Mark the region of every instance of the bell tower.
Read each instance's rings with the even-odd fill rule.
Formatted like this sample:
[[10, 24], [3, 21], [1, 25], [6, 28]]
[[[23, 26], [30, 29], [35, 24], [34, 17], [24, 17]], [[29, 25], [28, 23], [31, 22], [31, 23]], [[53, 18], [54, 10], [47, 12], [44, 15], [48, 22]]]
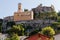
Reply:
[[22, 12], [21, 3], [18, 3], [18, 12]]

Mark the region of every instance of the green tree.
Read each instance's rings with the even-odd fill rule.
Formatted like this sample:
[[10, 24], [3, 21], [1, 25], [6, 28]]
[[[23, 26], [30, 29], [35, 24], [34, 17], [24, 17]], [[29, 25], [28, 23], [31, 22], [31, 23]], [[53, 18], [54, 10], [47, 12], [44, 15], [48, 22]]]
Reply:
[[55, 30], [56, 34], [59, 33], [60, 33], [60, 22], [53, 22], [51, 25], [54, 30]]
[[8, 37], [4, 40], [20, 40], [18, 35], [17, 34], [14, 34], [10, 35], [10, 37]]
[[54, 35], [55, 33], [54, 29], [49, 26], [44, 28], [43, 28], [41, 32], [41, 33], [50, 37]]
[[0, 33], [2, 29], [2, 23], [0, 23]]
[[12, 34], [10, 33], [15, 33], [19, 35], [24, 35], [24, 29], [22, 24], [18, 24], [20, 25], [15, 25], [9, 30], [7, 30], [7, 33]]
[[5, 40], [10, 40], [10, 38], [6, 38]]
[[60, 16], [60, 10], [58, 13], [58, 16]]
[[32, 28], [32, 26], [28, 25], [27, 27], [26, 25], [25, 31], [25, 35], [29, 35], [30, 32]]
[[0, 33], [2, 30], [2, 25], [3, 21], [4, 20], [0, 19]]
[[19, 36], [17, 34], [13, 34], [10, 39], [13, 40], [19, 40]]
[[58, 17], [57, 22], [60, 22], [60, 17]]
[[25, 12], [29, 10], [28, 9], [24, 9]]
[[7, 22], [7, 26], [11, 26], [11, 27], [16, 24], [15, 23], [14, 21], [9, 21], [11, 22]]
[[58, 14], [54, 11], [50, 12], [44, 12], [46, 13], [46, 17], [49, 19], [53, 19], [56, 20], [58, 15], [56, 15]]
[[54, 40], [54, 37], [53, 37], [55, 33], [54, 29], [49, 26], [44, 28], [43, 28], [41, 32], [43, 34], [48, 36], [49, 38], [50, 36], [50, 40]]

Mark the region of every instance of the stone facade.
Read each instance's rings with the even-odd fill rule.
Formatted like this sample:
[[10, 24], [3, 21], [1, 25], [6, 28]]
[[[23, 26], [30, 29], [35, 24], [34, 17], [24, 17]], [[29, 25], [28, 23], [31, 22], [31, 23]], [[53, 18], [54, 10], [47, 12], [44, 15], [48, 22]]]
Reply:
[[33, 12], [32, 11], [28, 11], [22, 12], [21, 5], [21, 3], [19, 3], [18, 6], [18, 11], [16, 12], [14, 12], [14, 21], [18, 21], [25, 20], [33, 20]]
[[[21, 3], [18, 4], [18, 9], [16, 13], [15, 11], [13, 16], [11, 16], [5, 17], [4, 20], [12, 21], [16, 21], [29, 20], [35, 20], [35, 18], [38, 18], [40, 21], [39, 17], [41, 16], [37, 17], [36, 16], [40, 15], [40, 13], [50, 12], [54, 11], [54, 6], [52, 4], [50, 7], [46, 6], [42, 6], [42, 4], [41, 4], [35, 8], [32, 9], [32, 11], [24, 11], [23, 13], [21, 6], [22, 8]], [[45, 14], [45, 16], [46, 16], [46, 15]]]
[[[6, 24], [7, 24], [7, 22], [13, 21], [17, 24], [19, 24], [23, 23], [25, 27], [29, 26], [27, 25], [32, 26], [33, 29], [31, 29], [32, 31], [37, 28], [39, 31], [39, 28], [43, 28], [43, 27], [51, 25], [51, 23], [55, 22], [55, 20], [46, 19], [44, 20], [45, 19], [39, 20], [41, 19], [37, 20], [34, 19], [35, 13], [38, 14], [40, 14], [37, 12], [49, 12], [47, 11], [52, 12], [50, 11], [54, 10], [54, 7], [48, 7], [40, 5], [37, 7], [32, 9], [32, 11], [25, 11], [23, 12], [21, 8], [21, 3], [18, 4], [18, 9], [16, 13], [15, 11], [13, 16], [9, 16], [4, 18], [3, 21], [2, 27], [3, 27], [2, 31], [5, 32], [7, 29], [8, 28]], [[45, 11], [42, 11], [43, 10]], [[9, 25], [9, 27], [10, 27], [10, 26]], [[30, 32], [30, 31], [29, 30], [29, 32]]]
[[27, 11], [25, 12], [15, 12], [14, 15], [14, 21], [18, 21], [25, 20], [33, 20], [33, 12], [31, 11]]
[[55, 11], [54, 8], [54, 6], [53, 5], [49, 6], [42, 6], [42, 4], [38, 5], [35, 9], [34, 7], [32, 10], [34, 14], [34, 19], [40, 19], [41, 17], [40, 18], [41, 14], [44, 14], [45, 16], [46, 17], [48, 15], [45, 15], [46, 13], [50, 13], [54, 11]]
[[49, 6], [42, 6], [42, 4], [39, 5], [35, 8], [34, 8], [31, 10], [35, 13], [40, 13], [38, 12], [42, 13], [46, 12], [50, 12], [54, 11], [54, 6], [53, 5]]
[[6, 21], [4, 20], [9, 21], [13, 21], [13, 16], [7, 16], [6, 18], [5, 16], [3, 20]]

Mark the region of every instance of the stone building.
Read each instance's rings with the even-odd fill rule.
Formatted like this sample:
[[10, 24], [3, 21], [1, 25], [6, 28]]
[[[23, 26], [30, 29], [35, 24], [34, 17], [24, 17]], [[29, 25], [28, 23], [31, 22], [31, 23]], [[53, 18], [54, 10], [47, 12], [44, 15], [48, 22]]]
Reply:
[[9, 22], [9, 21], [13, 21], [13, 16], [7, 16], [6, 18], [5, 16], [3, 20], [5, 20]]
[[15, 11], [13, 16], [10, 16], [4, 17], [2, 27], [2, 31], [5, 32], [7, 32], [5, 31], [11, 27], [12, 26], [7, 26], [8, 21], [9, 22], [13, 22], [14, 21], [17, 25], [17, 22], [21, 22], [19, 24], [22, 22], [23, 24], [22, 20], [23, 21], [33, 20], [33, 11], [25, 11], [23, 12], [21, 7], [21, 3], [18, 4], [18, 9], [16, 13]]
[[14, 12], [14, 21], [18, 21], [25, 20], [33, 20], [33, 12], [31, 11], [25, 11], [23, 12], [21, 8], [21, 3], [19, 3], [18, 6], [18, 11], [16, 12]]
[[42, 4], [38, 5], [35, 9], [34, 7], [32, 10], [34, 14], [34, 19], [38, 19], [37, 18], [39, 19], [40, 15], [43, 14], [46, 16], [48, 16], [44, 14], [46, 13], [50, 13], [54, 11], [55, 11], [54, 8], [54, 6], [53, 5], [49, 6], [42, 6]]
[[2, 27], [3, 27], [2, 31], [5, 32], [6, 32], [7, 29], [11, 27], [12, 26], [7, 27], [6, 25], [8, 21], [9, 22], [13, 21], [17, 24], [19, 24], [23, 23], [25, 27], [30, 26], [33, 28], [28, 31], [27, 29], [28, 32], [32, 32], [33, 30], [38, 29], [39, 31], [39, 29], [49, 25], [52, 25], [50, 24], [56, 21], [52, 20], [42, 20], [38, 19], [40, 20], [35, 20], [34, 16], [37, 16], [34, 14], [38, 14], [36, 15], [40, 14], [38, 12], [42, 13], [43, 12], [50, 12], [55, 9], [53, 8], [55, 7], [50, 7], [42, 6], [42, 4], [37, 7], [32, 9], [32, 11], [25, 11], [23, 12], [21, 7], [21, 3], [18, 4], [18, 9], [16, 13], [15, 11], [13, 16], [9, 16], [4, 18], [3, 21]]
[[38, 12], [42, 13], [46, 12], [50, 12], [54, 11], [54, 6], [53, 5], [49, 6], [42, 6], [42, 4], [39, 5], [35, 8], [32, 9], [34, 13], [40, 13]]

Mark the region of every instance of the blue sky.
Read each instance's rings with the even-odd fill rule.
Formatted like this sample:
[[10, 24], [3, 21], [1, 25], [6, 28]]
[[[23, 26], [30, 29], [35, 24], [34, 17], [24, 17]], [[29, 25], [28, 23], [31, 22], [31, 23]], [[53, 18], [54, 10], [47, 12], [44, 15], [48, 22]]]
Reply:
[[13, 15], [16, 10], [17, 12], [18, 3], [22, 3], [22, 9], [27, 9], [31, 10], [31, 9], [36, 7], [40, 4], [42, 3], [44, 7], [45, 6], [51, 6], [51, 4], [53, 4], [55, 8], [56, 11], [59, 11], [60, 9], [60, 0], [0, 0], [0, 18], [4, 18], [4, 17]]

